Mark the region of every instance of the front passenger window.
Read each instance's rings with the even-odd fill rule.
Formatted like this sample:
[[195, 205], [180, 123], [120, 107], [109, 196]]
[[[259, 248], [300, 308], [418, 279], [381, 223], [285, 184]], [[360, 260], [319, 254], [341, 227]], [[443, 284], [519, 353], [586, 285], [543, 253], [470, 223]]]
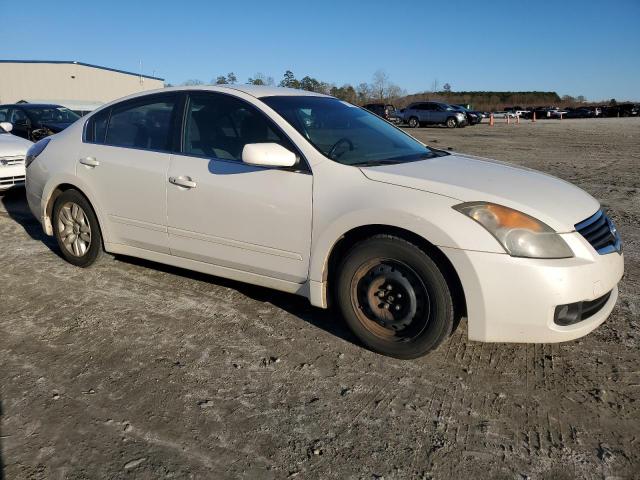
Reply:
[[128, 103], [123, 106], [113, 106], [106, 133], [105, 144], [113, 146], [136, 148], [161, 151], [169, 151], [171, 146], [170, 128], [174, 104], [174, 97], [160, 99], [156, 97], [142, 102]]
[[246, 102], [223, 94], [208, 94], [204, 95], [191, 95], [187, 111], [183, 150], [187, 154], [230, 160], [241, 161], [244, 145], [252, 143], [277, 143], [289, 149], [293, 150], [283, 135], [275, 130], [264, 115]]

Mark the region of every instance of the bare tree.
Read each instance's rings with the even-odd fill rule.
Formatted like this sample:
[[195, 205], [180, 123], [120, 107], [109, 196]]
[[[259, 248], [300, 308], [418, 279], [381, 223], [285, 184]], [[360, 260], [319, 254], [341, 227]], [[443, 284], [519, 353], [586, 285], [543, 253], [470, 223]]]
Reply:
[[274, 81], [273, 77], [268, 77], [263, 74], [259, 72], [252, 76], [254, 77], [248, 79], [248, 84], [259, 85], [268, 85], [273, 86], [275, 82]]
[[389, 85], [390, 82], [388, 74], [383, 70], [379, 69], [374, 73], [371, 88], [373, 95], [376, 99], [383, 100], [386, 98]]
[[186, 81], [181, 85], [186, 86], [193, 86], [204, 85], [204, 82], [198, 79], [191, 79]]

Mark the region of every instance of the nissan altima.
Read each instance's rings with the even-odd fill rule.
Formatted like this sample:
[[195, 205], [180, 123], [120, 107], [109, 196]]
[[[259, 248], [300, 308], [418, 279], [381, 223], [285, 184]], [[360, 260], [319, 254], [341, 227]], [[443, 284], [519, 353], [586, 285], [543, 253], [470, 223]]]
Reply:
[[104, 252], [132, 256], [302, 295], [319, 308], [334, 306], [363, 344], [374, 351], [400, 358], [415, 358], [430, 352], [449, 337], [462, 317], [467, 317], [469, 339], [490, 342], [560, 342], [582, 337], [603, 323], [614, 308], [623, 271], [623, 254], [619, 233], [596, 199], [577, 187], [546, 174], [487, 159], [431, 148], [366, 110], [330, 96], [274, 87], [228, 85], [211, 87], [182, 87], [138, 94], [108, 104], [59, 133], [33, 144], [27, 155], [27, 200], [48, 235], [54, 235], [65, 260], [79, 267], [90, 267]]

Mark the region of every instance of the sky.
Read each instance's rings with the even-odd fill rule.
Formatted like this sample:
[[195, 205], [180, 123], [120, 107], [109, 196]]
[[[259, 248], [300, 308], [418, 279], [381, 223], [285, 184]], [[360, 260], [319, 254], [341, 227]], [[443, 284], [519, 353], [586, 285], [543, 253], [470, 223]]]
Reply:
[[321, 0], [311, 1], [242, 1], [89, 0], [0, 0], [0, 59], [43, 60], [73, 60], [136, 72], [155, 75], [175, 85], [194, 78], [209, 83], [214, 77], [234, 71], [241, 83], [260, 72], [279, 81], [286, 70], [292, 70], [298, 79], [306, 75], [334, 84], [370, 82], [376, 70], [385, 70], [392, 82], [412, 93], [433, 89], [434, 82], [451, 84], [451, 90], [550, 91], [577, 96], [582, 95], [593, 101], [605, 99], [640, 100], [640, 0], [530, 0], [348, 1]]

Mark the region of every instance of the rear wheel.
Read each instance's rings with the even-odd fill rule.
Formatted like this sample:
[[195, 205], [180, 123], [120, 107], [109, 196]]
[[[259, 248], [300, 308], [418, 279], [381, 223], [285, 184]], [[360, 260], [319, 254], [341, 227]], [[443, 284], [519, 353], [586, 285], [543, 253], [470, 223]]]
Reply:
[[103, 246], [100, 228], [93, 209], [85, 197], [76, 190], [71, 189], [64, 192], [56, 199], [53, 209], [52, 221], [54, 229], [54, 234], [63, 256], [68, 262], [80, 267], [87, 267], [93, 264], [102, 256]]
[[449, 336], [453, 328], [454, 314], [452, 296], [445, 278], [435, 262], [420, 248], [398, 237], [387, 235], [378, 235], [357, 244], [349, 251], [340, 264], [335, 293], [340, 310], [350, 328], [366, 347], [382, 354], [403, 359], [417, 358], [433, 350]]
[[417, 117], [411, 117], [408, 123], [409, 127], [414, 128], [416, 128], [420, 126], [420, 123]]
[[449, 117], [446, 122], [446, 126], [449, 128], [455, 128], [458, 126], [458, 122], [457, 121], [454, 117]]

